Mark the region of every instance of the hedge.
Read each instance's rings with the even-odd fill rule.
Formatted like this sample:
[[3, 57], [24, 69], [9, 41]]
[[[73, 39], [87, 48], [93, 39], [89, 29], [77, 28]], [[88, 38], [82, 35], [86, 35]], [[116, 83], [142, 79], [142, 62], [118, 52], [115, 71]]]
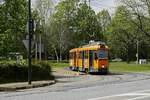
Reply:
[[[17, 82], [26, 82], [28, 79], [28, 66], [26, 65], [9, 64], [8, 64], [0, 64], [0, 83], [4, 83]], [[48, 64], [44, 62], [41, 62], [37, 64], [32, 64], [32, 79], [33, 81], [46, 80], [53, 80], [54, 78], [54, 77], [51, 73], [51, 66]]]

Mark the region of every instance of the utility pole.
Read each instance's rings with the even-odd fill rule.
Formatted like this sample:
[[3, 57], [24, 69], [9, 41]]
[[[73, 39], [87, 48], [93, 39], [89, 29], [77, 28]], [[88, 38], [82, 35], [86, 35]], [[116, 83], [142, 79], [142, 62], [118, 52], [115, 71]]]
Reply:
[[89, 8], [90, 10], [90, 6], [91, 0], [89, 0]]
[[139, 41], [137, 39], [137, 55], [136, 53], [137, 61], [137, 65], [139, 62]]
[[28, 18], [29, 24], [28, 22], [29, 34], [28, 32], [29, 36], [29, 43], [28, 41], [29, 45], [28, 43], [29, 48], [28, 53], [28, 84], [31, 85], [31, 75], [32, 77], [31, 69], [31, 65], [32, 67], [31, 62], [32, 60], [31, 47], [32, 34], [33, 26], [33, 21], [31, 17], [31, 0], [29, 0], [28, 3], [28, 12], [29, 10], [28, 14]]
[[41, 62], [42, 58], [42, 42], [40, 41], [42, 41], [41, 37], [42, 38], [40, 33], [39, 38], [39, 59]]

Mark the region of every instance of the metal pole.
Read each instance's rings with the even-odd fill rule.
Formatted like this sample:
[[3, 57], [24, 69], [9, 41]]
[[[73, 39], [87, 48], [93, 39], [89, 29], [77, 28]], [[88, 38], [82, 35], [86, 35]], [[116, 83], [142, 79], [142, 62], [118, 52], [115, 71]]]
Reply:
[[137, 65], [139, 62], [139, 41], [137, 39]]
[[89, 0], [89, 10], [90, 8], [90, 2], [92, 1]]
[[32, 59], [31, 50], [31, 45], [32, 31], [32, 25], [31, 12], [31, 0], [28, 1], [28, 5], [29, 9], [28, 7], [29, 13], [28, 11], [29, 16], [28, 14], [29, 26], [28, 24], [29, 32], [29, 44], [28, 47], [29, 45], [28, 58], [28, 84], [31, 85], [31, 63]]
[[40, 40], [39, 47], [39, 59], [41, 62], [42, 58], [42, 45], [41, 40], [42, 42], [41, 37], [41, 33], [39, 36], [39, 42]]

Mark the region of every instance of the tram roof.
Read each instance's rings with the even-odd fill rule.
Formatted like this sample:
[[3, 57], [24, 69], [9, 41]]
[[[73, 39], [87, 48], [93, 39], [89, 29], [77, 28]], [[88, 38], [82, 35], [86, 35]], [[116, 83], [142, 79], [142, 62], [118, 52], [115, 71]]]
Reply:
[[[97, 50], [101, 48], [102, 48], [106, 47], [104, 48], [108, 49], [108, 46], [104, 45], [95, 45], [91, 46], [84, 46], [80, 48], [78, 48], [79, 51], [90, 50]], [[105, 47], [102, 47], [103, 46]]]
[[75, 52], [79, 49], [77, 48], [73, 48], [75, 49], [72, 49], [68, 52]]
[[106, 49], [108, 49], [108, 46], [104, 45], [87, 45], [77, 48], [75, 48], [69, 51], [72, 52], [80, 51], [93, 50], [97, 50], [101, 48], [105, 48], [101, 46], [105, 46]]

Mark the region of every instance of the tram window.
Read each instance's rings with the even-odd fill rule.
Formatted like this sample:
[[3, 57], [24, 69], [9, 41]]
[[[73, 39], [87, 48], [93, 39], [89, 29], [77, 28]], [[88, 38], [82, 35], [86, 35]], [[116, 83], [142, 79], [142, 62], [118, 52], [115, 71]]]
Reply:
[[108, 52], [105, 50], [100, 50], [98, 56], [98, 57], [104, 59], [102, 58], [107, 58], [108, 56]]
[[85, 51], [84, 54], [84, 58], [87, 59], [88, 59], [88, 51]]
[[82, 59], [82, 52], [80, 50], [79, 54], [79, 58]]
[[69, 55], [71, 60], [73, 57], [73, 53], [69, 53], [71, 54]]
[[97, 60], [98, 58], [96, 51], [94, 54], [94, 59]]
[[77, 56], [78, 60], [80, 57], [80, 53], [78, 51]]
[[71, 60], [71, 54], [70, 52], [69, 57]]
[[84, 58], [84, 51], [80, 52], [83, 54], [81, 56], [83, 60]]
[[77, 56], [76, 52], [73, 53], [73, 58], [75, 59]]

